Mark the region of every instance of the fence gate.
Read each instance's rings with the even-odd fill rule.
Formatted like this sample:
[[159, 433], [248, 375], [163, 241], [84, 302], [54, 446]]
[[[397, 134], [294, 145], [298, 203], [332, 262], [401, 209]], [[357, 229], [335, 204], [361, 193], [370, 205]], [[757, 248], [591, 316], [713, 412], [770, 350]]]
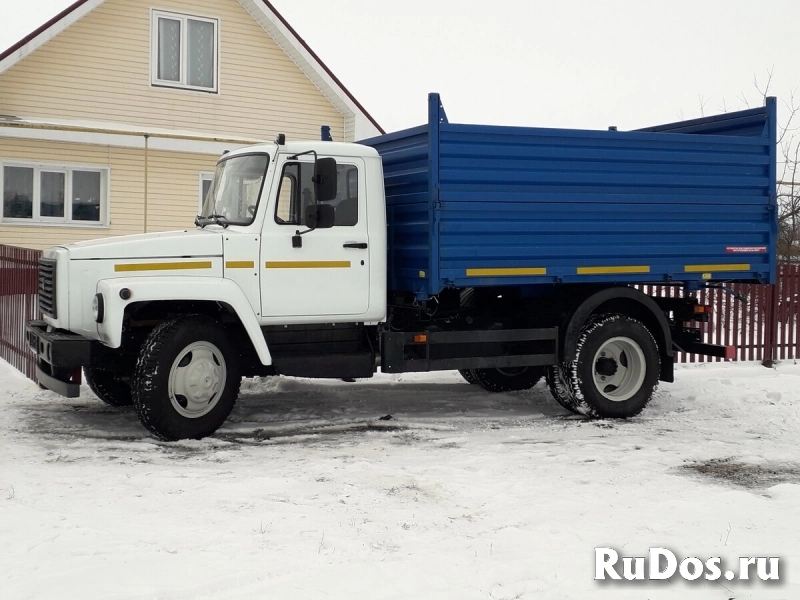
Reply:
[[34, 378], [35, 361], [25, 339], [25, 322], [31, 319], [39, 318], [38, 303], [38, 261], [41, 255], [41, 251], [19, 248], [0, 244], [0, 357], [30, 378]]

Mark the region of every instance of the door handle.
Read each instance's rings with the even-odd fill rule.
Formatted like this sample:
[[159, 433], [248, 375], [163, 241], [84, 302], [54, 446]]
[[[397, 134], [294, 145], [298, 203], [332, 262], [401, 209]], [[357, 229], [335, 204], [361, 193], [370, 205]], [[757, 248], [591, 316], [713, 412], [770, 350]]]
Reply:
[[362, 249], [366, 249], [368, 248], [368, 244], [363, 242], [359, 243], [355, 242], [348, 242], [343, 244], [344, 249], [345, 248]]

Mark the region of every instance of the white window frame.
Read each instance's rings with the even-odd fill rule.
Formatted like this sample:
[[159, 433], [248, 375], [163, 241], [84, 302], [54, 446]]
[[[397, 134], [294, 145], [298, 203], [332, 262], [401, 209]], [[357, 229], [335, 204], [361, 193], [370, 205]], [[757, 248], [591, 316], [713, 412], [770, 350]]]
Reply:
[[[110, 168], [102, 166], [24, 161], [0, 158], [0, 224], [15, 225], [27, 225], [38, 226], [45, 225], [90, 228], [109, 228]], [[31, 218], [13, 218], [4, 216], [4, 201], [5, 189], [4, 185], [5, 167], [17, 167], [33, 169], [33, 205]], [[74, 171], [98, 172], [101, 176], [100, 189], [101, 196], [99, 205], [100, 211], [100, 221], [72, 220], [72, 199], [73, 193], [72, 184]], [[58, 172], [65, 173], [65, 186], [64, 217], [41, 217], [41, 172]]]
[[203, 203], [205, 199], [203, 195], [203, 182], [206, 181], [213, 183], [213, 179], [215, 174], [213, 171], [200, 171], [198, 179], [198, 183], [199, 187], [198, 192], [199, 199], [198, 204], [198, 215], [202, 213]]
[[[164, 10], [151, 9], [151, 59], [150, 63], [151, 79], [151, 87], [166, 87], [214, 93], [219, 93], [219, 59], [220, 53], [219, 28], [219, 19], [172, 12]], [[214, 83], [213, 87], [192, 86], [188, 84], [188, 20], [207, 22], [214, 26], [214, 68], [213, 73]], [[177, 82], [169, 80], [162, 80], [158, 78], [158, 61], [159, 57], [158, 38], [158, 23], [160, 17], [179, 21], [181, 25], [181, 55], [180, 62], [181, 80]]]

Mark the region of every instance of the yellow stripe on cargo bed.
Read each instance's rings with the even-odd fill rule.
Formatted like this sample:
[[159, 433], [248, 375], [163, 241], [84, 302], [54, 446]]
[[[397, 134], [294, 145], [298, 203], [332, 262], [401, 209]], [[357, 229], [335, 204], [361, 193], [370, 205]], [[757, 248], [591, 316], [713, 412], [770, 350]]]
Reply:
[[651, 269], [650, 266], [642, 265], [635, 266], [608, 266], [586, 267], [577, 267], [577, 275], [590, 275], [613, 274], [635, 274], [650, 273]]
[[690, 273], [700, 272], [729, 271], [751, 271], [751, 265], [742, 263], [740, 264], [722, 264], [700, 265], [685, 265], [685, 272]]
[[466, 269], [466, 277], [482, 277], [505, 276], [546, 275], [547, 271], [546, 268], [533, 267], [529, 268], [480, 268]]

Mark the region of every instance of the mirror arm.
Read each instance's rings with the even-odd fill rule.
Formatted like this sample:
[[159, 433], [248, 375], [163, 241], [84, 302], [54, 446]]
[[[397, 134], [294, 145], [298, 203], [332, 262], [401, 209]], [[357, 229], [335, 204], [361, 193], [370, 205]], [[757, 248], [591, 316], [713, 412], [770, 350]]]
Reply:
[[311, 232], [315, 230], [315, 228], [310, 228], [304, 231], [296, 230], [295, 234], [292, 238], [292, 248], [302, 248], [303, 245], [301, 236], [307, 233]]
[[295, 160], [299, 157], [305, 155], [313, 154], [314, 156], [315, 162], [318, 158], [317, 151], [312, 149], [307, 151], [296, 154], [287, 158], [287, 160]]

